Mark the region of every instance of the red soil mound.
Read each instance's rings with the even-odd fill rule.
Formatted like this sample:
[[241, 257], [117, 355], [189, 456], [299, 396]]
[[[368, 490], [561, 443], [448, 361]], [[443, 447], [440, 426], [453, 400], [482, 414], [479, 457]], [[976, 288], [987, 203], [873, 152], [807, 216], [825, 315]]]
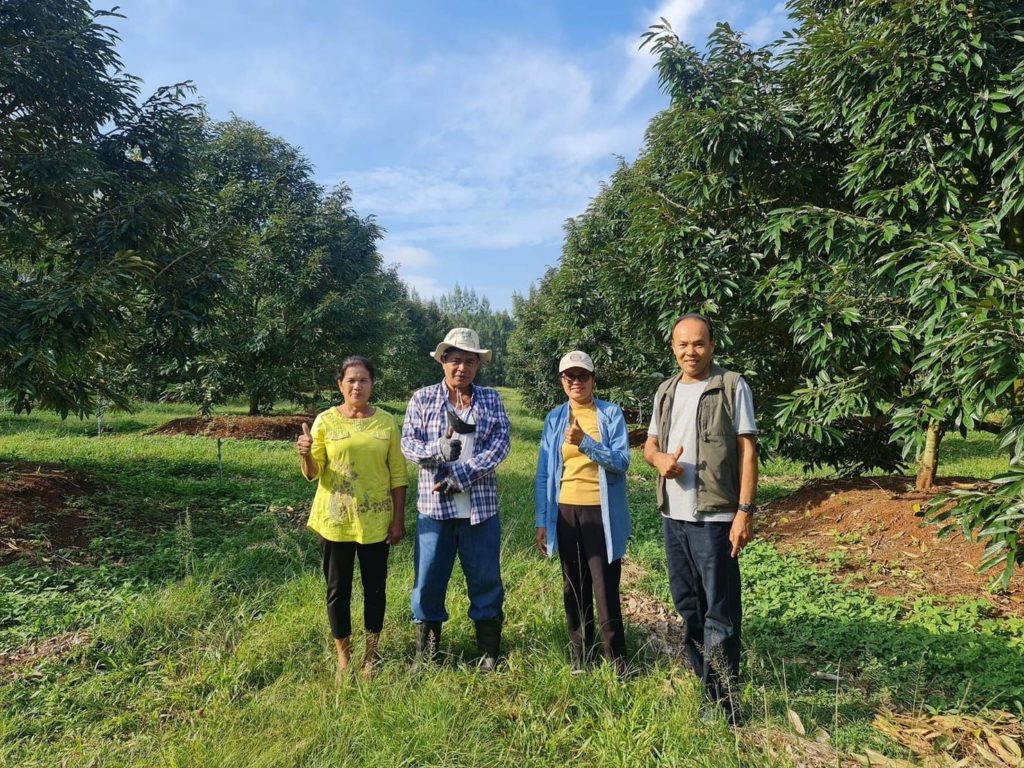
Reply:
[[76, 500], [95, 491], [96, 486], [81, 474], [55, 464], [20, 462], [0, 462], [0, 564], [21, 557], [31, 557], [52, 565], [65, 565], [72, 562], [62, 551], [84, 548], [89, 542], [84, 529], [88, 523], [87, 511], [76, 506]]
[[232, 416], [211, 418], [191, 417], [175, 419], [153, 430], [148, 434], [175, 435], [186, 435], [221, 438], [294, 441], [302, 431], [302, 423], [311, 425], [315, 416], [303, 415], [282, 415], [278, 416]]
[[[959, 532], [938, 539], [939, 526], [925, 525], [917, 513], [934, 495], [950, 490], [955, 481], [947, 480], [928, 493], [915, 492], [913, 477], [890, 477], [810, 482], [791, 496], [771, 503], [759, 523], [760, 534], [769, 536], [781, 550], [801, 550], [835, 570], [841, 578], [884, 594], [911, 597], [929, 594], [988, 598], [1001, 613], [1024, 615], [1024, 573], [1016, 572], [1007, 594], [987, 595], [992, 572], [981, 574], [976, 571], [984, 546], [967, 541]], [[960, 487], [976, 482], [966, 478]]]

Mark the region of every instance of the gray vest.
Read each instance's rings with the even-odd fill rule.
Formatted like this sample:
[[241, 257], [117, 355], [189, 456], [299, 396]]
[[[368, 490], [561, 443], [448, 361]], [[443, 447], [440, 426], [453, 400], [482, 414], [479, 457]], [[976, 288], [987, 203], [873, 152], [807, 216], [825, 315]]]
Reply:
[[[735, 393], [740, 374], [712, 364], [707, 385], [700, 397], [696, 418], [698, 455], [693, 458], [696, 471], [697, 513], [734, 513], [739, 503], [739, 462], [736, 431], [733, 417]], [[654, 416], [661, 450], [666, 452], [676, 386], [682, 376], [681, 372], [660, 383], [655, 395]], [[664, 514], [668, 514], [665, 489], [666, 479], [658, 475], [656, 487], [658, 509]]]

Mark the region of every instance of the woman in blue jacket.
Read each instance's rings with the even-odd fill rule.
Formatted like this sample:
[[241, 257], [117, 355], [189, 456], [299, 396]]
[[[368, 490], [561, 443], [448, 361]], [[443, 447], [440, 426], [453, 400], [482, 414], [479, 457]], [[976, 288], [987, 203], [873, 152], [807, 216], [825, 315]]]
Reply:
[[568, 401], [547, 413], [540, 446], [535, 484], [536, 546], [541, 553], [549, 556], [558, 552], [562, 567], [564, 600], [573, 668], [578, 669], [585, 665], [595, 640], [594, 609], [595, 601], [605, 657], [614, 664], [619, 675], [626, 670], [625, 642], [619, 594], [622, 558], [631, 527], [626, 497], [626, 472], [630, 459], [627, 429], [622, 411], [617, 405], [594, 398], [594, 361], [583, 351], [571, 351], [560, 360], [559, 373]]

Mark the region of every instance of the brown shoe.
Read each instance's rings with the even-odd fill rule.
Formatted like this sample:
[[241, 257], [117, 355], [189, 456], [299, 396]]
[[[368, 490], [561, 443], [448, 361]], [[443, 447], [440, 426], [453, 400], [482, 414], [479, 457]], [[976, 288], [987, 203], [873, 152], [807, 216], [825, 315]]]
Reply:
[[365, 637], [365, 650], [360, 672], [363, 679], [367, 681], [372, 680], [376, 675], [379, 670], [381, 655], [379, 651], [379, 633], [367, 633]]
[[350, 667], [351, 655], [351, 637], [347, 637], [340, 639], [335, 638], [335, 642], [337, 657], [337, 665], [335, 677], [335, 683], [340, 685], [343, 681], [348, 673]]

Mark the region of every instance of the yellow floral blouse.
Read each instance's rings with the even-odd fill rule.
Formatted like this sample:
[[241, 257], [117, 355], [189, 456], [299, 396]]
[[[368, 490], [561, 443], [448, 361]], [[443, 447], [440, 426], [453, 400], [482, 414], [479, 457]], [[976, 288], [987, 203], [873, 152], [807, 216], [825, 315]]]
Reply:
[[334, 407], [317, 415], [311, 428], [312, 442], [311, 454], [317, 465], [319, 482], [307, 526], [327, 540], [375, 543], [385, 540], [393, 514], [391, 489], [409, 485], [406, 463], [400, 447], [400, 430], [394, 416], [379, 409], [369, 418], [355, 419], [342, 416]]

